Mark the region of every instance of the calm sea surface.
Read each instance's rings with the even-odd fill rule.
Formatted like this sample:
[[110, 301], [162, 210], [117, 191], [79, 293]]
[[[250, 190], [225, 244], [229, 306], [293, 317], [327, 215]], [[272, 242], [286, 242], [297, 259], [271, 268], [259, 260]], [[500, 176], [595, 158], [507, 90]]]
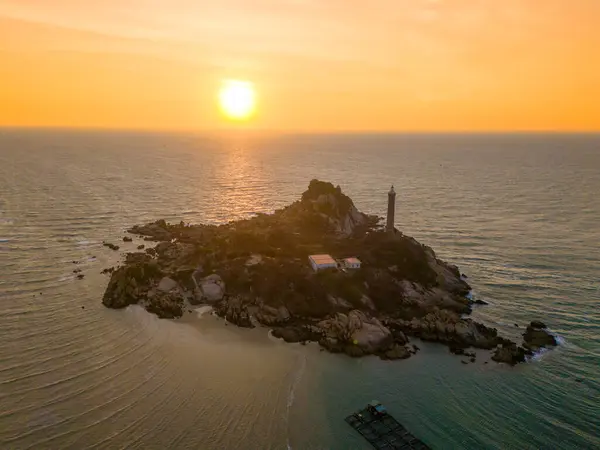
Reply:
[[[263, 449], [369, 449], [342, 418], [373, 398], [381, 399], [406, 427], [434, 448], [547, 449], [600, 448], [600, 136], [547, 135], [406, 136], [321, 136], [251, 137], [51, 131], [0, 130], [0, 447], [10, 449], [126, 448]], [[240, 330], [197, 311], [178, 321], [159, 320], [136, 306], [120, 312], [104, 308], [100, 301], [108, 280], [99, 271], [117, 262], [120, 255], [101, 246], [102, 240], [120, 241], [127, 226], [160, 218], [175, 221], [218, 223], [276, 209], [298, 198], [313, 177], [339, 183], [362, 211], [384, 215], [389, 185], [394, 183], [398, 196], [396, 224], [400, 230], [433, 247], [441, 257], [459, 265], [474, 288], [474, 295], [489, 302], [473, 315], [516, 339], [530, 319], [542, 319], [560, 338], [561, 346], [515, 368], [489, 363], [483, 353], [474, 364], [464, 365], [443, 346], [421, 344], [423, 351], [406, 361], [384, 362], [374, 358], [354, 359], [319, 352], [314, 346], [288, 345], [270, 338], [264, 330]], [[82, 268], [86, 278], [77, 281], [73, 269]], [[122, 249], [132, 250], [137, 243], [120, 243]]]

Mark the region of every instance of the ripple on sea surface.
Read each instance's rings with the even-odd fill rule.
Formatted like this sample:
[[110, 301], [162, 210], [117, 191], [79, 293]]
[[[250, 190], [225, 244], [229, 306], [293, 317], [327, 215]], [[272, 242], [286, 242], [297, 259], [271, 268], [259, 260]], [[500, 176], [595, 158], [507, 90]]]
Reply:
[[[19, 132], [0, 137], [0, 311], [0, 446], [11, 448], [152, 448], [284, 448], [289, 441], [294, 448], [359, 448], [363, 443], [337, 419], [374, 397], [385, 401], [412, 432], [439, 447], [600, 448], [594, 425], [600, 420], [595, 399], [599, 397], [600, 319], [597, 313], [599, 257], [592, 251], [600, 240], [597, 191], [597, 143], [555, 136], [546, 139], [526, 137], [304, 136], [261, 140], [232, 148], [219, 139], [128, 134]], [[512, 369], [489, 363], [463, 365], [443, 347], [433, 346], [406, 361], [391, 363], [372, 359], [350, 360], [268, 340], [263, 343], [223, 326], [195, 328], [189, 324], [160, 321], [139, 309], [108, 311], [99, 303], [108, 278], [98, 274], [102, 268], [119, 264], [120, 254], [101, 247], [102, 240], [119, 241], [129, 225], [164, 218], [173, 221], [218, 223], [281, 207], [297, 198], [313, 176], [341, 184], [363, 211], [385, 215], [387, 185], [397, 185], [397, 228], [434, 248], [439, 256], [459, 265], [480, 298], [491, 301], [472, 314], [517, 340], [530, 319], [541, 319], [566, 342], [532, 363]], [[86, 279], [74, 280], [73, 269], [81, 267]], [[553, 146], [561, 142], [570, 151], [562, 153]], [[294, 402], [288, 410], [291, 386]]]

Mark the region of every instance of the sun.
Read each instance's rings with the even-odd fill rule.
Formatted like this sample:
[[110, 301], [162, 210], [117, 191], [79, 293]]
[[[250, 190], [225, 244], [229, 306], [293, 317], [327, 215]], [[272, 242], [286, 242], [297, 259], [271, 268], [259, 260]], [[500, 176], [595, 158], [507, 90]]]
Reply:
[[226, 117], [233, 120], [245, 120], [249, 118], [253, 115], [255, 108], [255, 92], [252, 82], [237, 80], [225, 80], [219, 92], [219, 102], [221, 110]]

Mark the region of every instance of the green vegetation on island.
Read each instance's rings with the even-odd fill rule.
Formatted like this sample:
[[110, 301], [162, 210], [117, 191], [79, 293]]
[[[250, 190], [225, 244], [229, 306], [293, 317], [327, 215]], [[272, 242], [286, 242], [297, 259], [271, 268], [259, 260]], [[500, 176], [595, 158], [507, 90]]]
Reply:
[[[168, 224], [163, 220], [131, 228], [129, 232], [160, 243], [142, 252], [127, 254], [124, 264], [113, 272], [102, 302], [108, 307], [119, 308], [138, 303], [161, 318], [179, 318], [191, 305], [211, 304], [218, 315], [239, 326], [247, 327], [266, 326], [273, 329], [273, 334], [290, 342], [316, 341], [327, 350], [356, 356], [375, 354], [388, 359], [406, 358], [417, 351], [416, 346], [409, 345], [409, 336], [445, 343], [454, 353], [463, 354], [466, 347], [494, 349], [493, 359], [512, 364], [523, 361], [537, 347], [527, 344], [522, 347], [498, 335], [497, 330], [462, 317], [471, 311], [472, 301], [467, 298], [470, 288], [456, 267], [438, 259], [433, 250], [396, 230], [383, 230], [379, 218], [359, 212], [349, 197], [330, 183], [312, 180], [300, 200], [270, 214], [259, 214], [254, 217], [217, 226], [205, 225]], [[315, 271], [309, 263], [308, 255], [329, 254], [336, 258], [357, 257], [361, 263], [358, 269], [331, 268]], [[542, 345], [555, 345], [553, 337], [537, 325], [530, 333]]]

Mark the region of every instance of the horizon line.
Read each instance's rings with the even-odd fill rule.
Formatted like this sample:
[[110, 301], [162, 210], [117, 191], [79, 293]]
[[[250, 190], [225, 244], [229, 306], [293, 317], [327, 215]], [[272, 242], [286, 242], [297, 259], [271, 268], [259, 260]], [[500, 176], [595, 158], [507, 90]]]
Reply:
[[243, 128], [214, 128], [210, 129], [192, 128], [149, 128], [121, 127], [123, 128], [96, 126], [59, 126], [6, 125], [0, 125], [0, 131], [68, 131], [91, 132], [108, 132], [162, 134], [217, 134], [228, 133], [237, 134], [241, 133], [256, 134], [303, 135], [435, 135], [555, 135], [595, 135], [600, 134], [600, 129], [565, 130], [553, 129], [475, 130], [445, 130], [441, 129], [423, 130], [371, 130], [367, 129], [361, 130], [345, 130], [341, 129], [325, 130], [299, 130]]

